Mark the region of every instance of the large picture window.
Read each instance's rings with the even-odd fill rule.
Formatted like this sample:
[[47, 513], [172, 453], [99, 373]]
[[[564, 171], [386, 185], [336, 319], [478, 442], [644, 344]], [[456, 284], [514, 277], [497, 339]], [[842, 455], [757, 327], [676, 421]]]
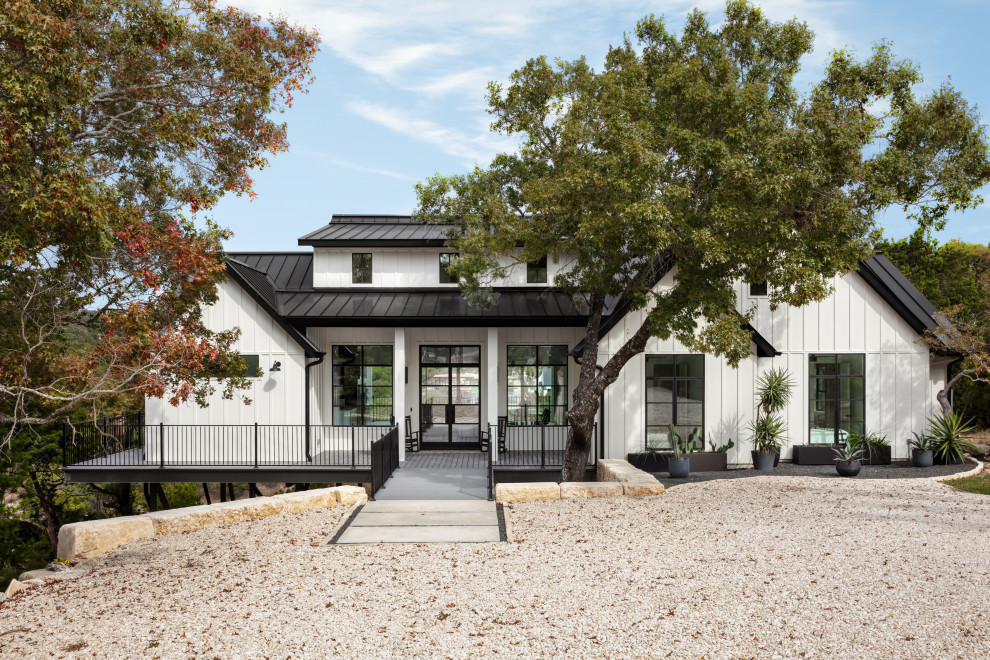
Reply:
[[507, 418], [510, 425], [566, 425], [567, 399], [567, 371], [568, 349], [566, 345], [525, 345], [507, 347]]
[[391, 346], [333, 345], [332, 350], [333, 374], [332, 413], [334, 425], [349, 426], [388, 425], [391, 421], [393, 406], [393, 355]]
[[668, 425], [675, 424], [684, 438], [697, 429], [701, 435], [701, 442], [704, 442], [704, 355], [663, 355], [646, 357], [646, 434], [645, 443], [647, 449], [668, 449], [672, 447]]
[[865, 434], [865, 356], [861, 354], [810, 354], [809, 359], [809, 390], [810, 444], [836, 444], [844, 441], [849, 433]]

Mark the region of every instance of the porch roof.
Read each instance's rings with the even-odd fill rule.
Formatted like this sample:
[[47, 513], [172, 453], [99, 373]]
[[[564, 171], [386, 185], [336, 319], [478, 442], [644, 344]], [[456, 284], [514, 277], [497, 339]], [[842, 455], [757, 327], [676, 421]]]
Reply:
[[570, 294], [554, 289], [500, 289], [497, 303], [490, 310], [470, 306], [457, 289], [420, 289], [340, 289], [303, 292], [279, 292], [281, 311], [288, 321], [309, 326], [325, 324], [342, 325], [436, 325], [441, 322], [453, 325], [585, 325], [588, 313], [577, 306]]

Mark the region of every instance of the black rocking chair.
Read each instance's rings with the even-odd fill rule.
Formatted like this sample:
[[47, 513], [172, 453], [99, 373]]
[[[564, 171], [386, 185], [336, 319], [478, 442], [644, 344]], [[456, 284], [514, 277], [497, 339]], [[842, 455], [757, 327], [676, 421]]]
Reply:
[[412, 427], [411, 416], [405, 416], [405, 448], [406, 450], [414, 453], [420, 451], [420, 431], [411, 431]]

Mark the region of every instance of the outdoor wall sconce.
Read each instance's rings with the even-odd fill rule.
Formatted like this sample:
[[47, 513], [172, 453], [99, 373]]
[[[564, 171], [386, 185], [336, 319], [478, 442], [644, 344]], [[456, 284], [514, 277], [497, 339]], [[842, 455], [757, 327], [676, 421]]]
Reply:
[[270, 372], [280, 372], [281, 370], [281, 365], [280, 361], [275, 361], [270, 370]]

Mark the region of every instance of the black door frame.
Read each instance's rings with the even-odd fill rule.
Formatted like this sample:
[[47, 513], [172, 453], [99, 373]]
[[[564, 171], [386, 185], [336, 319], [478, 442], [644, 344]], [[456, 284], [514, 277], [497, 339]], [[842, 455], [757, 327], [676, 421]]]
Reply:
[[[424, 404], [423, 399], [424, 386], [423, 381], [423, 367], [446, 368], [448, 372], [447, 391], [447, 403], [445, 407], [444, 424], [447, 428], [447, 440], [439, 442], [422, 442], [422, 448], [427, 449], [467, 449], [476, 450], [480, 443], [481, 428], [482, 374], [481, 362], [482, 348], [481, 344], [420, 344], [418, 354], [418, 390], [420, 439], [424, 437], [426, 416], [424, 412], [426, 407], [440, 404]], [[479, 397], [476, 406], [478, 412], [476, 425], [478, 429], [478, 445], [468, 442], [454, 442], [452, 436], [454, 423], [454, 413], [455, 405], [467, 406], [472, 404], [452, 404], [452, 372], [455, 367], [478, 367], [478, 383]], [[479, 357], [477, 362], [461, 362], [455, 363], [449, 359], [447, 363], [423, 363], [423, 349], [436, 348], [477, 348]]]

